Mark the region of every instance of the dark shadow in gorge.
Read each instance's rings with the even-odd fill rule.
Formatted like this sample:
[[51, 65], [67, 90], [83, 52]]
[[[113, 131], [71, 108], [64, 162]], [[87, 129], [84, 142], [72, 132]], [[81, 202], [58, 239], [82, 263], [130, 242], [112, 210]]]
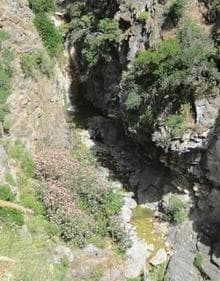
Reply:
[[[141, 204], [146, 202], [157, 205], [166, 193], [170, 192], [177, 193], [176, 188], [172, 185], [173, 176], [168, 168], [159, 162], [158, 155], [151, 152], [154, 149], [150, 143], [148, 147], [144, 147], [133, 140], [131, 137], [127, 136], [120, 120], [112, 117], [106, 117], [102, 111], [94, 108], [92, 104], [84, 100], [80, 94], [80, 99], [74, 99], [76, 110], [73, 116], [74, 123], [79, 127], [88, 129], [91, 137], [95, 143], [93, 151], [101, 165], [109, 169], [112, 177], [117, 179], [126, 187], [128, 191], [133, 191], [135, 194], [135, 199]], [[207, 247], [207, 256], [211, 261], [211, 265], [213, 265], [212, 256], [220, 257], [220, 251], [218, 234], [220, 229], [219, 224], [210, 224], [210, 212], [204, 209], [201, 213], [197, 211], [193, 210], [191, 217], [193, 224], [193, 228], [202, 247]], [[196, 254], [197, 239], [195, 239], [194, 244]], [[178, 227], [174, 230], [178, 235]], [[186, 239], [185, 234], [180, 234]], [[156, 155], [154, 159], [152, 155]], [[215, 266], [216, 270], [219, 267]]]
[[[111, 177], [119, 180], [127, 190], [135, 192], [135, 199], [141, 204], [146, 202], [155, 206], [162, 200], [164, 195], [170, 192], [174, 194], [178, 192], [172, 182], [176, 175], [163, 165], [159, 159], [161, 151], [150, 142], [141, 142], [129, 135], [121, 120], [114, 115], [108, 115], [108, 111], [95, 108], [92, 103], [85, 99], [85, 88], [78, 84], [79, 90], [75, 96], [76, 86], [73, 80], [71, 87], [70, 92], [74, 94], [72, 101], [75, 107], [75, 111], [72, 117], [74, 122], [77, 127], [88, 129], [91, 137], [95, 144], [93, 151], [101, 165], [108, 168], [111, 173]], [[190, 217], [196, 235], [201, 243], [206, 248], [208, 260], [211, 260], [214, 254], [218, 258], [220, 255], [219, 247], [215, 246], [219, 244], [218, 236], [219, 230], [219, 224], [213, 224], [210, 228], [210, 210], [205, 208], [198, 211], [196, 199], [191, 191], [191, 196], [194, 203]], [[179, 239], [188, 240], [186, 232], [187, 228], [177, 226], [171, 230], [175, 237], [177, 243], [182, 243]], [[197, 247], [197, 238], [194, 238], [193, 244], [192, 255], [195, 255]], [[193, 156], [189, 155], [190, 161]], [[182, 229], [182, 233], [178, 230]]]
[[[151, 203], [159, 202], [161, 200], [164, 193], [164, 185], [167, 189], [171, 184], [171, 178], [169, 170], [159, 163], [149, 157], [149, 153], [145, 150], [130, 137], [126, 135], [122, 124], [120, 120], [115, 118], [103, 116], [103, 113], [95, 108], [87, 101], [80, 99], [81, 103], [77, 98], [74, 102], [76, 109], [73, 119], [76, 126], [88, 129], [91, 137], [96, 145], [92, 149], [101, 165], [108, 168], [111, 172], [111, 176], [121, 181], [124, 186], [130, 191], [134, 191], [136, 199], [140, 204], [148, 202]], [[152, 149], [152, 148], [149, 143], [149, 148]]]

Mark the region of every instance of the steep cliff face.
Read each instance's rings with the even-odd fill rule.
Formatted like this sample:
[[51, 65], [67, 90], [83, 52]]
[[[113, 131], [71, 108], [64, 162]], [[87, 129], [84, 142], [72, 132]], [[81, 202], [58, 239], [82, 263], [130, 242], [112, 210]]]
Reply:
[[[8, 33], [9, 39], [3, 43], [6, 49], [10, 49], [14, 56], [13, 65], [12, 92], [9, 101], [10, 112], [7, 117], [7, 121], [10, 125], [9, 126], [10, 135], [14, 137], [24, 138], [28, 143], [29, 147], [36, 146], [37, 143], [47, 142], [52, 144], [65, 147], [67, 144], [67, 125], [65, 120], [65, 116], [63, 111], [65, 90], [64, 79], [59, 68], [56, 65], [54, 71], [54, 77], [52, 80], [47, 74], [37, 73], [34, 78], [30, 76], [27, 78], [22, 70], [20, 61], [23, 55], [45, 50], [44, 49], [41, 40], [33, 24], [33, 15], [31, 11], [28, 7], [28, 1], [12, 1], [0, 4], [1, 14], [0, 23], [3, 31]], [[49, 56], [45, 54], [45, 64], [50, 62]], [[54, 127], [57, 127], [58, 131], [54, 132]], [[48, 69], [51, 67], [48, 64]]]
[[[220, 185], [219, 178], [219, 84], [218, 51], [206, 52], [206, 46], [210, 51], [214, 46], [218, 48], [218, 10], [211, 1], [186, 1], [185, 6], [180, 15], [175, 14], [171, 1], [138, 1], [116, 1], [112, 10], [112, 1], [106, 1], [107, 10], [91, 6], [86, 1], [82, 1], [83, 8], [78, 15], [71, 13], [71, 8], [78, 3], [67, 3], [62, 7], [70, 21], [69, 46], [76, 49], [74, 60], [78, 62], [83, 97], [92, 103], [95, 108], [101, 110], [103, 116], [94, 118], [90, 122], [92, 135], [99, 142], [108, 144], [111, 157], [121, 164], [115, 169], [126, 174], [129, 184], [135, 189], [140, 202], [152, 202], [165, 201], [166, 194], [173, 193], [187, 194], [192, 203], [190, 217], [193, 222], [171, 229], [170, 239], [175, 253], [171, 258], [168, 268], [169, 277], [171, 281], [184, 280], [199, 280], [206, 277], [215, 280], [220, 279], [218, 257], [218, 236], [220, 207], [218, 202]], [[113, 40], [108, 38], [108, 31], [100, 29], [98, 23], [107, 17], [117, 25], [110, 31], [115, 32], [119, 29], [120, 36]], [[193, 265], [196, 252], [202, 253], [204, 264], [197, 271]], [[190, 71], [180, 83], [173, 88], [173, 85], [181, 76], [185, 67]], [[203, 53], [207, 60], [191, 56], [194, 52]], [[95, 45], [96, 52], [91, 54], [95, 60], [91, 61], [87, 55]], [[97, 43], [91, 44], [94, 33], [101, 40]], [[176, 68], [172, 76], [172, 69], [167, 70], [166, 66], [171, 64]], [[165, 80], [157, 80], [161, 73], [167, 76]], [[105, 53], [104, 48], [106, 41], [110, 49]], [[168, 55], [158, 59], [165, 49]], [[74, 22], [78, 16], [81, 21], [79, 25]], [[178, 59], [179, 54], [184, 57], [183, 61]], [[156, 68], [157, 58], [161, 68]], [[156, 75], [156, 84], [151, 78]], [[188, 25], [181, 29], [186, 20]], [[164, 45], [168, 42], [174, 43], [174, 45]], [[137, 65], [145, 60], [145, 65]], [[178, 50], [179, 43], [183, 52]], [[184, 68], [178, 68], [183, 62]], [[176, 77], [177, 70], [181, 70]], [[179, 245], [184, 240], [185, 244]], [[90, 17], [87, 23], [86, 17]], [[195, 31], [196, 36], [191, 35]], [[204, 69], [199, 67], [206, 65]]]
[[[71, 87], [69, 68], [68, 54], [56, 43], [62, 43], [62, 37], [55, 25], [60, 26], [64, 22], [53, 13], [54, 1], [35, 1], [18, 0], [1, 2], [0, 7], [0, 227], [0, 280], [72, 280], [125, 280], [125, 275], [129, 266], [121, 255], [125, 254], [130, 242], [124, 229], [124, 225], [132, 227], [128, 222], [130, 218], [122, 223], [121, 210], [124, 201], [128, 202], [124, 209], [131, 213], [131, 209], [135, 207], [136, 203], [131, 197], [123, 198], [120, 182], [114, 181], [109, 181], [107, 170], [102, 169], [95, 158], [82, 141], [84, 131], [68, 125], [65, 104], [65, 98]], [[141, 269], [144, 261], [138, 255], [137, 259], [138, 273]], [[115, 9], [114, 1], [110, 9]], [[144, 244], [139, 242], [139, 249]], [[90, 0], [90, 5], [94, 6]]]

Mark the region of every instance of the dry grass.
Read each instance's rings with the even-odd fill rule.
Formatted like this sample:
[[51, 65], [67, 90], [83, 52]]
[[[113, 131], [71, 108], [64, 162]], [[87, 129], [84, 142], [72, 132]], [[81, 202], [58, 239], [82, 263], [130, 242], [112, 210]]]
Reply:
[[7, 201], [0, 200], [0, 207], [7, 208], [15, 209], [20, 211], [24, 213], [25, 214], [33, 214], [33, 210], [24, 207], [15, 203], [14, 203]]

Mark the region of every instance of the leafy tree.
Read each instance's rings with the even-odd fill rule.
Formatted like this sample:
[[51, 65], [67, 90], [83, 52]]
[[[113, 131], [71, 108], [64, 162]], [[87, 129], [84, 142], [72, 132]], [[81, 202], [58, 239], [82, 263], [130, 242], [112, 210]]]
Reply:
[[29, 0], [30, 8], [36, 13], [42, 13], [51, 11], [55, 9], [55, 1], [53, 0]]
[[130, 89], [128, 96], [125, 103], [127, 109], [129, 110], [133, 110], [138, 109], [141, 103], [141, 97], [138, 93], [138, 86], [135, 84], [134, 83]]
[[[179, 28], [176, 38], [169, 39], [162, 41], [159, 45], [152, 49], [141, 51], [137, 56], [132, 67], [128, 74], [124, 76], [123, 87], [123, 93], [128, 99], [124, 98], [126, 106], [131, 96], [135, 97], [135, 102], [141, 99], [141, 103], [134, 103], [133, 106], [139, 109], [135, 115], [139, 116], [138, 127], [144, 128], [144, 122], [140, 122], [147, 108], [151, 113], [154, 119], [169, 105], [169, 111], [167, 111], [167, 115], [171, 114], [170, 120], [166, 122], [171, 123], [172, 130], [178, 124], [179, 129], [175, 132], [182, 131], [182, 122], [179, 122], [181, 117], [178, 113], [182, 104], [191, 104], [194, 99], [197, 95], [204, 95], [220, 84], [220, 75], [215, 58], [215, 51], [212, 40], [205, 34], [201, 31], [199, 27], [192, 22], [188, 20]], [[149, 122], [153, 125], [157, 122]], [[127, 107], [128, 112], [131, 108]], [[160, 97], [167, 97], [163, 99]]]
[[63, 41], [62, 37], [60, 33], [57, 29], [52, 21], [42, 13], [43, 14], [37, 14], [34, 20], [34, 23], [41, 37], [44, 44], [48, 51], [51, 56], [58, 55], [62, 47], [62, 41]]
[[82, 52], [86, 59], [87, 63], [91, 66], [95, 65], [97, 62], [100, 56], [103, 56], [108, 59], [109, 56], [108, 56], [111, 50], [112, 45], [118, 43], [120, 35], [120, 30], [117, 22], [109, 18], [101, 19], [97, 27], [97, 32], [88, 34], [85, 40], [86, 40], [85, 47], [84, 47]]
[[168, 12], [167, 15], [170, 19], [171, 18], [176, 24], [179, 20], [183, 15], [186, 3], [186, 0], [174, 0], [170, 7]]

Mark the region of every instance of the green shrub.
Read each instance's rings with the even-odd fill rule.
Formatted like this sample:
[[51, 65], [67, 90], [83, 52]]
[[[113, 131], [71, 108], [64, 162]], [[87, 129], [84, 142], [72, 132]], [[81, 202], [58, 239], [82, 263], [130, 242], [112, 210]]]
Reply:
[[42, 13], [47, 12], [54, 11], [55, 7], [55, 1], [53, 0], [29, 0], [29, 4], [31, 9], [36, 13]]
[[8, 39], [9, 39], [9, 34], [6, 32], [2, 30], [0, 30], [0, 44]]
[[7, 116], [5, 116], [3, 123], [3, 128], [5, 132], [9, 132], [10, 128], [12, 127], [12, 123], [10, 118], [9, 115]]
[[195, 256], [193, 264], [194, 264], [194, 266], [200, 270], [202, 266], [203, 261], [203, 257], [202, 256], [198, 251]]
[[120, 193], [112, 190], [112, 189], [109, 188], [109, 189], [106, 193], [104, 197], [103, 204], [103, 208], [105, 212], [105, 213], [108, 217], [119, 214], [120, 211], [123, 205], [123, 202], [122, 197]]
[[22, 70], [26, 77], [30, 76], [36, 78], [37, 78], [39, 72], [48, 76], [49, 77], [51, 77], [52, 74], [53, 64], [51, 60], [46, 53], [42, 50], [38, 50], [32, 53], [26, 53], [22, 55], [21, 56], [20, 61]]
[[140, 117], [139, 123], [141, 127], [147, 130], [150, 130], [152, 128], [155, 121], [153, 110], [150, 108], [146, 110], [145, 111]]
[[218, 0], [206, 0], [205, 3], [205, 4], [209, 5], [210, 9], [210, 18], [211, 22], [214, 22], [219, 14], [220, 12], [220, 1]]
[[166, 207], [164, 219], [169, 222], [175, 224], [179, 224], [185, 221], [187, 217], [188, 213], [186, 207], [186, 206], [181, 199], [178, 198], [174, 195], [172, 195], [169, 199], [168, 204]]
[[114, 243], [115, 243], [117, 248], [116, 249], [119, 254], [123, 255], [125, 254], [127, 249], [131, 246], [131, 242], [121, 225], [120, 221], [117, 219], [112, 218], [108, 223], [108, 231], [109, 235]]
[[21, 66], [22, 70], [25, 75], [26, 76], [30, 76], [35, 77], [36, 75], [36, 73], [35, 73], [38, 68], [38, 65], [37, 60], [35, 56], [31, 54], [23, 54], [20, 59]]
[[165, 124], [169, 130], [170, 138], [182, 137], [185, 131], [189, 128], [193, 128], [194, 126], [194, 121], [192, 113], [191, 106], [189, 103], [185, 103], [181, 105], [181, 106], [178, 114], [175, 114], [168, 116], [165, 122]]
[[4, 120], [5, 115], [8, 113], [8, 107], [6, 103], [8, 98], [11, 93], [11, 84], [12, 72], [11, 63], [13, 59], [13, 56], [11, 51], [10, 50], [0, 49], [0, 122], [3, 122]]
[[8, 184], [12, 186], [16, 186], [16, 182], [13, 176], [10, 172], [6, 172], [5, 175], [5, 180]]
[[93, 235], [93, 227], [91, 221], [87, 218], [82, 215], [78, 215], [78, 217], [76, 216], [73, 218], [68, 218], [64, 216], [63, 219], [62, 223], [60, 226], [61, 233], [61, 237], [67, 242], [71, 241], [77, 246], [81, 248], [85, 246], [87, 242]]
[[149, 17], [149, 12], [146, 11], [142, 11], [138, 16], [137, 20], [140, 22], [145, 23], [146, 21]]
[[57, 225], [54, 224], [46, 220], [47, 219], [43, 216], [39, 215], [38, 216], [34, 216], [29, 220], [27, 224], [29, 231], [33, 234], [39, 235], [40, 234], [45, 234], [49, 236], [50, 237], [59, 236], [59, 230], [57, 226]]
[[177, 137], [181, 136], [184, 132], [185, 128], [184, 123], [183, 116], [179, 114], [173, 114], [175, 115], [170, 115], [167, 119], [165, 123], [165, 124], [170, 130], [171, 137]]
[[26, 190], [26, 192], [22, 191], [22, 193], [20, 197], [20, 201], [21, 203], [24, 207], [32, 209], [36, 215], [43, 215], [45, 212], [44, 206], [42, 204], [38, 199], [33, 192], [29, 192], [29, 194]]
[[15, 224], [21, 226], [24, 224], [24, 220], [23, 217], [22, 212], [15, 209], [5, 208], [0, 207], [0, 220], [5, 223], [10, 224]]
[[18, 140], [17, 141], [9, 143], [9, 144], [7, 148], [9, 156], [13, 159], [17, 161], [20, 166], [22, 170], [26, 176], [31, 178], [33, 175], [33, 160], [31, 155], [26, 149], [24, 145]]
[[152, 267], [152, 268], [149, 273], [149, 280], [152, 281], [164, 281], [166, 268], [166, 263], [165, 263]]
[[175, 23], [177, 23], [179, 19], [183, 16], [184, 10], [185, 10], [186, 0], [174, 0], [174, 1], [170, 7], [167, 16], [168, 14], [168, 17], [172, 19]]
[[48, 52], [51, 56], [57, 56], [60, 52], [62, 49], [62, 45], [63, 39], [61, 34], [54, 24], [44, 13], [36, 14], [36, 15], [34, 19], [34, 23], [45, 46]]
[[[192, 125], [193, 119], [191, 113], [190, 124], [185, 119], [185, 114], [182, 114], [181, 104], [191, 105], [193, 100], [199, 96], [203, 96], [210, 93], [216, 86], [220, 84], [220, 73], [218, 69], [217, 62], [213, 59], [216, 58], [212, 40], [195, 24], [189, 20], [185, 20], [178, 30], [176, 38], [165, 40], [153, 48], [139, 52], [132, 66], [126, 75], [124, 75], [122, 85], [122, 93], [127, 97], [134, 97], [128, 102], [127, 112], [132, 108], [137, 108], [136, 112], [134, 112], [129, 121], [132, 126], [135, 121], [137, 126], [149, 130], [148, 125], [153, 127], [157, 125], [158, 117], [164, 112], [164, 119], [170, 129], [173, 136], [183, 133], [185, 129]], [[138, 95], [142, 98], [139, 105], [140, 98], [136, 96]], [[146, 125], [145, 120], [149, 120]], [[145, 114], [146, 108], [148, 112]]]
[[135, 84], [133, 88], [134, 89], [131, 89], [125, 102], [125, 107], [126, 105], [127, 110], [137, 110], [141, 104], [141, 96], [137, 93], [138, 91], [138, 89]]
[[117, 44], [119, 41], [120, 35], [120, 31], [119, 27], [118, 22], [115, 21], [109, 18], [105, 18], [105, 19], [100, 20], [98, 25], [97, 28], [97, 32], [91, 33], [87, 35], [85, 42], [85, 46], [82, 51], [83, 55], [84, 55], [89, 66], [91, 67], [96, 64], [100, 56], [107, 58], [105, 59], [109, 59], [109, 55], [111, 50], [112, 45]]
[[15, 200], [15, 196], [12, 192], [10, 188], [10, 186], [6, 185], [0, 185], [0, 199], [6, 201], [13, 201]]

